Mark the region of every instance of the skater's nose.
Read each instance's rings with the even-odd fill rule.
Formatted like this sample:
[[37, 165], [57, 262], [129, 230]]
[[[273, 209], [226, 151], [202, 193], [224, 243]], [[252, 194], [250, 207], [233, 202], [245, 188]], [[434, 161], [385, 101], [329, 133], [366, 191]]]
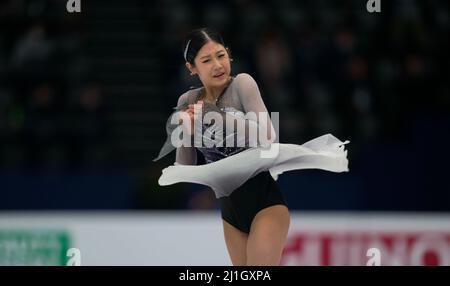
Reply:
[[216, 58], [214, 58], [213, 61], [213, 67], [215, 71], [219, 71], [222, 67], [222, 65], [220, 61]]

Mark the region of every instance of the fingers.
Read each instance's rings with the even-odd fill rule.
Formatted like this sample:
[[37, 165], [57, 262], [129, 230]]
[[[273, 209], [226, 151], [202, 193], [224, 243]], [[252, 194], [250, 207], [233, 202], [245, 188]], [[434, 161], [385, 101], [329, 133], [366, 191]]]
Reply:
[[[203, 105], [204, 102], [201, 100], [199, 102], [198, 100], [196, 104], [199, 105]], [[193, 108], [192, 109], [194, 108], [194, 104], [189, 104], [188, 106], [188, 110], [189, 109]]]
[[[195, 111], [195, 109], [194, 104], [190, 104], [189, 103], [188, 108], [184, 109], [183, 112], [186, 112], [193, 121], [193, 119]], [[197, 105], [201, 104], [199, 105], [203, 106], [203, 101], [199, 101], [195, 104]], [[198, 109], [198, 106], [197, 107]]]
[[[195, 109], [194, 105], [197, 105], [197, 109], [199, 104], [201, 109], [204, 103], [202, 100], [198, 100], [196, 104], [189, 104], [187, 108], [181, 111], [184, 113], [188, 115], [191, 123], [192, 125], [194, 121], [194, 117]], [[181, 125], [183, 122], [183, 120], [181, 118], [179, 122]], [[187, 118], [186, 119], [185, 117], [186, 121], [188, 121]]]
[[189, 117], [189, 118], [193, 119], [194, 115], [194, 110], [193, 108], [189, 108], [182, 111], [182, 113], [184, 113], [188, 115]]
[[[187, 109], [183, 110], [189, 113], [191, 113], [192, 112], [193, 114], [195, 109], [194, 104], [189, 104]], [[203, 101], [199, 101], [195, 104], [198, 105], [200, 104], [202, 108], [203, 104]], [[198, 106], [197, 107], [198, 109]]]

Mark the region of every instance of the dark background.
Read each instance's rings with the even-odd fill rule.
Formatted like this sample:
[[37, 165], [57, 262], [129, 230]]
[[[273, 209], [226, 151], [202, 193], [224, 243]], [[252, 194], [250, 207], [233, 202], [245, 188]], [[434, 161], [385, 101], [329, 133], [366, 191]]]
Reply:
[[71, 209], [208, 209], [217, 207], [212, 191], [200, 185], [184, 184], [162, 187], [156, 184], [163, 168], [174, 162], [174, 152], [159, 162], [152, 162], [165, 140], [165, 122], [180, 94], [196, 83], [184, 66], [182, 46], [183, 37], [192, 29], [207, 26], [213, 27], [221, 32], [233, 55], [232, 74], [249, 73], [256, 79], [269, 111], [280, 112], [280, 142], [300, 144], [327, 133], [352, 142], [347, 146], [350, 172], [338, 174], [315, 170], [293, 171], [281, 175], [278, 181], [291, 209], [310, 210], [450, 211], [449, 157], [448, 144], [450, 140], [449, 40], [450, 18], [448, 1], [381, 0], [381, 13], [367, 13], [365, 1], [297, 1], [293, 0], [259, 1], [242, 0], [226, 1], [173, 0], [167, 1], [103, 1], [81, 0], [81, 13], [67, 13], [65, 0], [1, 0], [0, 5], [0, 210]]

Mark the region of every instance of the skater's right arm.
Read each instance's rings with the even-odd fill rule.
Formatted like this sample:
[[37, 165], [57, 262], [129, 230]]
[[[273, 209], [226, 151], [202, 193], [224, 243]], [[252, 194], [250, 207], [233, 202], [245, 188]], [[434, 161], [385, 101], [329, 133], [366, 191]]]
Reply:
[[[197, 156], [195, 147], [189, 147], [181, 146], [176, 149], [176, 162], [183, 165], [196, 165], [197, 163]], [[179, 97], [178, 101], [177, 106], [180, 106], [187, 103], [188, 101], [188, 93], [184, 93]], [[193, 107], [190, 107], [184, 110], [189, 113], [192, 122], [193, 124]]]

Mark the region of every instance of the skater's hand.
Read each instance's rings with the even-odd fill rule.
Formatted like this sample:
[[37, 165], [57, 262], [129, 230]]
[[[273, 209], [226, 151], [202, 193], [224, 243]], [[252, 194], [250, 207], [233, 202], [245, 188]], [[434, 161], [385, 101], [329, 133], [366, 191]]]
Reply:
[[[189, 135], [192, 135], [194, 128], [194, 104], [189, 104], [187, 108], [182, 111], [183, 115], [182, 113], [179, 123], [182, 124], [189, 124], [190, 122], [190, 130]], [[202, 109], [203, 105], [203, 101], [199, 101], [195, 104], [199, 104]], [[199, 114], [200, 114], [201, 117], [201, 111]], [[185, 120], [182, 119], [184, 118]]]

